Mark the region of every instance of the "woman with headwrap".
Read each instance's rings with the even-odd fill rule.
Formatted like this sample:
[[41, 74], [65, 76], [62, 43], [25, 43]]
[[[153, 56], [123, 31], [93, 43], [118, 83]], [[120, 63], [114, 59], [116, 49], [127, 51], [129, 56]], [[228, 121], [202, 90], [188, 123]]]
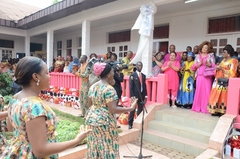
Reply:
[[113, 114], [118, 114], [123, 113], [134, 110], [137, 103], [137, 99], [132, 97], [131, 102], [131, 106], [127, 108], [117, 106], [117, 94], [115, 90], [112, 86], [115, 83], [114, 78], [114, 70], [109, 64], [96, 62], [93, 67], [94, 73], [98, 76], [100, 76], [101, 80], [94, 84], [90, 87], [88, 95], [89, 95], [88, 102], [89, 108], [85, 119], [86, 125], [89, 125], [92, 131], [88, 136], [88, 143], [87, 158], [90, 159], [102, 158], [115, 159], [119, 159], [119, 150], [118, 137], [117, 122]]
[[[208, 111], [214, 116], [220, 116], [226, 113], [228, 89], [228, 82], [229, 78], [233, 78], [236, 77], [237, 70], [238, 64], [238, 60], [234, 58], [233, 59], [234, 51], [234, 50], [232, 46], [230, 45], [226, 45], [223, 49], [223, 59], [220, 64], [216, 67], [216, 70], [214, 82], [213, 82], [211, 91], [208, 104]], [[222, 83], [220, 79], [224, 80], [226, 82]]]
[[69, 64], [69, 72], [72, 73], [73, 64], [74, 66], [75, 64], [78, 68], [80, 65], [80, 63], [78, 58], [77, 57], [73, 57], [73, 61]]
[[194, 63], [193, 58], [193, 54], [192, 52], [188, 52], [187, 55], [187, 61], [183, 61], [182, 66], [182, 76], [183, 76], [180, 82], [180, 83], [177, 100], [177, 104], [178, 104], [186, 108], [187, 107], [191, 107], [192, 102], [193, 104], [194, 91], [193, 87], [194, 81], [194, 72], [190, 69]]

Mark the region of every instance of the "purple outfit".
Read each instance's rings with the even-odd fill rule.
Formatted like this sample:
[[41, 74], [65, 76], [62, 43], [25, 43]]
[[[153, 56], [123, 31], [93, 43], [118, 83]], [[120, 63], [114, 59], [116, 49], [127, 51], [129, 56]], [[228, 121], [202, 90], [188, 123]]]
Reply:
[[[203, 75], [206, 67], [206, 63], [207, 59], [210, 63], [211, 62], [213, 68], [215, 65], [215, 58], [213, 53], [211, 53], [209, 54], [203, 58], [201, 54], [198, 54], [195, 59], [193, 66], [190, 68], [195, 71], [196, 69], [196, 88], [192, 110], [197, 112], [208, 113], [208, 112], [207, 108], [210, 94], [213, 80], [213, 77], [206, 77]], [[198, 63], [203, 59], [203, 63], [198, 69], [197, 67]]]

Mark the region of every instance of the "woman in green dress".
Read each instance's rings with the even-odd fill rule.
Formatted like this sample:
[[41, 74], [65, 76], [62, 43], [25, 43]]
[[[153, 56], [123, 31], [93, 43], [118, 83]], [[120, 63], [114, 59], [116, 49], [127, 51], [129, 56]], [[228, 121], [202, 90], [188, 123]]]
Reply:
[[13, 98], [10, 102], [8, 108], [8, 120], [9, 126], [13, 126], [9, 130], [13, 130], [14, 135], [12, 139], [7, 143], [5, 148], [3, 152], [0, 156], [1, 159], [35, 159], [39, 158], [50, 159], [58, 158], [57, 152], [58, 153], [67, 149], [75, 146], [83, 140], [91, 130], [84, 131], [78, 134], [76, 138], [72, 140], [64, 142], [58, 143], [56, 141], [55, 131], [56, 129], [56, 118], [55, 114], [52, 109], [41, 100], [38, 96], [41, 90], [49, 88], [50, 78], [46, 64], [39, 58], [27, 56], [20, 60], [16, 67], [15, 75], [17, 84], [21, 85], [23, 89], [19, 93], [15, 94]]
[[93, 70], [95, 74], [102, 79], [90, 87], [89, 92], [89, 109], [86, 115], [86, 124], [89, 125], [92, 130], [88, 136], [88, 144], [87, 159], [120, 159], [119, 154], [118, 133], [117, 122], [113, 114], [118, 114], [123, 113], [134, 110], [136, 106], [137, 102], [136, 98], [131, 98], [131, 106], [127, 108], [117, 106], [117, 100], [118, 98], [115, 89], [111, 86], [115, 84], [114, 77], [114, 70], [109, 64], [105, 63], [100, 63], [98, 62], [94, 64]]

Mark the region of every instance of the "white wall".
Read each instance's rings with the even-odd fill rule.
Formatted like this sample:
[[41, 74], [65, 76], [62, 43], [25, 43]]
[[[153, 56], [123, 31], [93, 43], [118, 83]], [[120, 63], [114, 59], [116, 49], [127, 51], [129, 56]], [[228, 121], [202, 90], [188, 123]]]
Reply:
[[207, 20], [203, 15], [199, 14], [194, 14], [192, 15], [186, 15], [174, 17], [171, 20], [169, 28], [170, 32], [169, 33], [169, 44], [175, 44], [176, 48], [176, 51], [185, 51], [187, 46], [190, 46], [195, 47], [193, 46], [198, 45], [204, 40], [205, 34], [205, 28], [207, 28], [206, 22]]
[[[214, 35], [207, 35], [208, 19], [210, 17], [215, 17], [240, 13], [239, 9], [239, 5], [234, 5], [229, 3], [224, 6], [222, 5], [218, 5], [210, 7], [202, 8], [198, 8], [178, 13], [174, 13], [170, 15], [160, 16], [155, 17], [155, 25], [157, 25], [169, 23], [170, 27], [169, 40], [168, 38], [169, 44], [176, 44], [176, 51], [184, 51], [188, 45], [192, 46], [199, 45], [203, 41], [209, 39], [209, 37]], [[131, 29], [136, 19], [130, 20], [132, 21], [115, 23], [110, 25], [99, 28], [92, 29], [90, 33], [90, 53], [104, 54], [108, 51], [106, 49], [108, 45], [115, 45], [113, 44], [107, 44], [107, 36], [109, 32], [121, 31], [122, 30]], [[77, 32], [70, 32], [67, 34], [54, 36], [54, 57], [58, 56], [57, 55], [56, 47], [57, 41], [62, 41], [62, 56], [65, 57], [66, 55], [66, 40], [72, 39], [72, 55], [77, 57], [78, 42], [78, 38], [81, 37], [81, 31]], [[127, 42], [129, 46], [129, 50], [136, 52], [138, 47], [139, 35], [137, 30], [133, 30], [135, 31], [131, 31], [131, 41]], [[24, 52], [24, 37], [14, 37], [15, 45], [15, 52]], [[42, 43], [44, 51], [46, 48], [46, 38], [39, 38], [31, 37], [31, 42]], [[41, 26], [28, 30], [32, 33], [39, 29], [41, 30]], [[45, 29], [51, 27], [50, 23], [43, 25]], [[80, 19], [77, 23], [81, 23]], [[51, 24], [55, 22], [53, 20]], [[43, 32], [39, 31], [37, 32]], [[61, 21], [56, 21], [57, 22]]]
[[58, 56], [57, 55], [57, 41], [62, 41], [62, 56], [65, 57], [66, 57], [67, 54], [66, 49], [67, 51], [66, 45], [66, 41], [71, 39], [72, 41], [72, 56], [76, 56], [77, 57], [79, 47], [78, 46], [79, 41], [79, 37], [81, 37], [81, 32], [73, 32], [75, 33], [71, 33], [66, 35], [55, 36], [54, 39], [54, 57]]

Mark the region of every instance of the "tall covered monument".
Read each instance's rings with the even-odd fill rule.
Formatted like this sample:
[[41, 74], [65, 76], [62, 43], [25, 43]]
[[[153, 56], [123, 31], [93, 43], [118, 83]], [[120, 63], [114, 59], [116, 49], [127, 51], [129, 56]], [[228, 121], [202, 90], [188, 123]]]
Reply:
[[133, 27], [132, 26], [132, 30], [136, 29], [140, 30], [137, 32], [141, 35], [140, 36], [138, 47], [136, 54], [136, 55], [131, 61], [131, 63], [135, 63], [142, 60], [143, 66], [142, 72], [148, 77], [150, 77], [152, 74], [152, 60], [153, 40], [154, 20], [154, 14], [156, 13], [157, 9], [156, 5], [152, 2], [150, 4], [141, 6], [140, 9], [140, 13]]

